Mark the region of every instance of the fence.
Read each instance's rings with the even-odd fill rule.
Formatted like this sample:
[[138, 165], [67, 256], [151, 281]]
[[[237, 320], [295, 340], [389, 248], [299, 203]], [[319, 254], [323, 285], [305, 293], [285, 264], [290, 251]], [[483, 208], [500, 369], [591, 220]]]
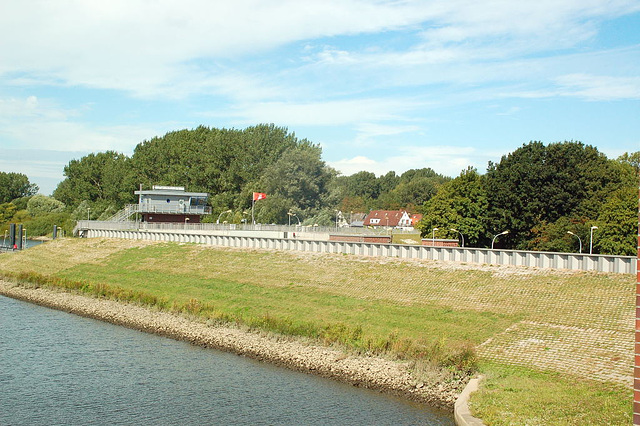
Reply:
[[292, 233], [281, 232], [276, 235], [258, 235], [266, 231], [255, 231], [250, 234], [245, 231], [231, 234], [229, 229], [221, 231], [191, 229], [191, 224], [187, 228], [177, 229], [146, 228], [148, 229], [121, 228], [119, 223], [108, 222], [101, 224], [97, 222], [80, 221], [78, 227], [85, 237], [101, 237], [196, 243], [217, 246], [329, 253], [349, 254], [353, 255], [449, 261], [479, 264], [509, 265], [541, 268], [579, 270], [632, 274], [636, 273], [636, 258], [631, 256], [619, 256], [507, 250], [494, 250], [482, 248], [456, 247], [440, 247], [376, 243], [333, 241], [326, 239], [303, 239], [296, 232], [296, 238], [292, 238]]
[[[200, 231], [264, 231], [285, 232], [308, 233], [320, 233], [324, 234], [333, 233], [337, 233], [371, 235], [389, 235], [391, 230], [382, 228], [374, 228], [310, 226], [290, 225], [254, 224], [226, 224], [204, 223], [174, 223], [122, 221], [120, 222], [110, 221], [97, 221], [79, 220], [75, 229], [110, 229], [133, 230], [143, 229], [148, 230], [177, 230]], [[404, 234], [410, 233], [419, 234], [417, 230], [410, 231], [400, 230], [392, 230], [396, 232]]]

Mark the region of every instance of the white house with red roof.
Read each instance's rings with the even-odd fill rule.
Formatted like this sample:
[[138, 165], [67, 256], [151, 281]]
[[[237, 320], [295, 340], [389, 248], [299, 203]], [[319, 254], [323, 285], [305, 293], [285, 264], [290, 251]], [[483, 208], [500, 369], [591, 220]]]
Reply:
[[363, 226], [381, 227], [404, 228], [411, 227], [412, 223], [411, 216], [406, 211], [398, 210], [400, 211], [390, 210], [374, 210], [369, 213], [364, 220]]

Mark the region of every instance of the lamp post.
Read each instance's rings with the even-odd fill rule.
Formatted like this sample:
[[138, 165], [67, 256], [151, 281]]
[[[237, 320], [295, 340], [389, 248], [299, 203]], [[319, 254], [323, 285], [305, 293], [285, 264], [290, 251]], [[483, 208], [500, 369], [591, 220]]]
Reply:
[[598, 227], [594, 225], [595, 226], [591, 226], [590, 231], [590, 249], [589, 253], [592, 254], [593, 246], [593, 231], [594, 229], [598, 229]]
[[291, 218], [292, 216], [296, 216], [297, 217], [295, 213], [293, 213], [291, 209], [287, 212], [288, 218], [288, 225], [290, 228], [291, 224]]
[[90, 210], [92, 209], [88, 208], [87, 209], [87, 220], [90, 220]]
[[185, 230], [187, 227], [187, 226], [189, 219], [188, 217], [185, 217], [184, 226]]
[[290, 223], [291, 217], [295, 217], [298, 222], [298, 226], [302, 225], [301, 224], [300, 220], [296, 213], [290, 212], [289, 213], [289, 225], [290, 227]]
[[435, 246], [435, 231], [439, 230], [439, 228], [433, 228], [432, 231], [432, 246]]
[[575, 236], [579, 241], [579, 252], [581, 255], [582, 249], [582, 243], [580, 237], [574, 233], [570, 231], [567, 231], [567, 235], [568, 234]]
[[233, 211], [230, 209], [225, 211], [224, 211], [220, 213], [216, 222], [216, 224], [219, 224], [220, 219], [223, 214], [227, 213], [231, 213]]
[[452, 228], [449, 230], [456, 232], [460, 234], [462, 242], [462, 247], [464, 247], [464, 237], [462, 233], [456, 229]]
[[508, 229], [507, 231], [504, 231], [494, 236], [492, 240], [491, 248], [493, 251], [494, 247], [494, 243], [498, 236], [505, 235], [509, 233]]

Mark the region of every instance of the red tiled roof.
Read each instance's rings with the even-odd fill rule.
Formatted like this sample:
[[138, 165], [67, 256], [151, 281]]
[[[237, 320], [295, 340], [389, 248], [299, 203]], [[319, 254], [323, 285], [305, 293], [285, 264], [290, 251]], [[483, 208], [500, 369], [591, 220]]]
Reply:
[[403, 215], [405, 211], [393, 211], [379, 210], [375, 210], [370, 212], [367, 216], [364, 221], [364, 226], [386, 226], [393, 227], [397, 226]]

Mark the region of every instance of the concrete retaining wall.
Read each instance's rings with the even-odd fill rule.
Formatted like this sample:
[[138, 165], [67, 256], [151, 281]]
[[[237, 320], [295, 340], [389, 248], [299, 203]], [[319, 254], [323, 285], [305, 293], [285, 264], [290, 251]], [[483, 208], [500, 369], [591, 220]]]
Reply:
[[485, 426], [482, 420], [472, 416], [469, 407], [469, 400], [472, 393], [478, 390], [479, 382], [483, 379], [482, 375], [481, 377], [471, 379], [470, 381], [456, 401], [454, 407], [454, 419], [457, 426]]
[[302, 239], [303, 238], [284, 238], [284, 236], [253, 236], [241, 231], [218, 233], [214, 231], [180, 230], [135, 230], [95, 229], [84, 230], [84, 236], [91, 237], [121, 238], [205, 244], [215, 246], [302, 251], [311, 252], [349, 254], [366, 256], [389, 257], [404, 259], [419, 259], [449, 261], [480, 264], [508, 265], [555, 269], [588, 270], [616, 273], [636, 274], [636, 256], [614, 256], [565, 253], [539, 252], [459, 247], [432, 247], [426, 246]]

